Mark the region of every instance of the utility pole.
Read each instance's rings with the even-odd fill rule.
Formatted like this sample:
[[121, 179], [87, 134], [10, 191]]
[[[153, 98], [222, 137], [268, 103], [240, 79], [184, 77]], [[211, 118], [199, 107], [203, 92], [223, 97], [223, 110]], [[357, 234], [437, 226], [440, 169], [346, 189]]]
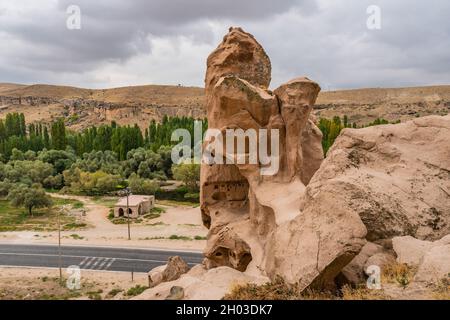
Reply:
[[60, 215], [61, 211], [65, 211], [65, 206], [63, 205], [60, 210], [56, 211], [58, 212], [57, 216], [58, 234], [58, 260], [60, 284], [62, 285], [63, 284], [62, 273], [62, 266], [61, 247], [61, 232]]

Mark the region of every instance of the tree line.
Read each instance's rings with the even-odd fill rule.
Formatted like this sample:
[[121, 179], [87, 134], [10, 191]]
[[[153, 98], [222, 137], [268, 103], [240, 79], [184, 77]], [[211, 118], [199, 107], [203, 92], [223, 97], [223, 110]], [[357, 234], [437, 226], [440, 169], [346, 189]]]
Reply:
[[[348, 120], [348, 116], [344, 115], [342, 119], [338, 116], [336, 116], [331, 119], [324, 118], [320, 118], [318, 126], [321, 131], [323, 135], [322, 142], [322, 147], [325, 155], [334, 143], [336, 139], [344, 128], [358, 128], [374, 126], [378, 125], [389, 124], [389, 121], [382, 118], [378, 118], [371, 122], [365, 125], [359, 126], [354, 122], [350, 123]], [[399, 123], [400, 120], [397, 121], [392, 123]]]
[[[108, 125], [94, 126], [79, 132], [74, 132], [66, 128], [64, 120], [60, 119], [48, 125], [40, 123], [32, 123], [27, 126], [24, 113], [9, 113], [4, 120], [0, 120], [0, 196], [7, 197], [13, 205], [26, 206], [31, 214], [31, 208], [52, 204], [46, 196], [43, 188], [58, 190], [69, 193], [91, 195], [101, 195], [116, 191], [127, 186], [136, 194], [154, 194], [160, 191], [160, 187], [164, 180], [175, 178], [184, 182], [186, 186], [177, 191], [177, 195], [187, 195], [198, 199], [198, 185], [191, 180], [199, 180], [199, 166], [172, 165], [171, 156], [172, 145], [178, 142], [171, 142], [171, 133], [178, 128], [186, 129], [193, 134], [195, 119], [188, 117], [164, 117], [161, 123], [151, 122], [144, 132], [137, 126], [121, 126], [114, 122]], [[202, 121], [202, 126], [206, 126], [206, 121]]]
[[[173, 178], [184, 182], [183, 190], [178, 190], [177, 196], [187, 196], [198, 199], [199, 165], [191, 165], [185, 164], [173, 165], [171, 159], [171, 147], [178, 142], [171, 142], [172, 132], [176, 129], [187, 129], [193, 137], [195, 119], [188, 117], [164, 117], [161, 122], [151, 121], [143, 133], [138, 126], [121, 126], [114, 122], [108, 125], [94, 126], [79, 132], [74, 132], [66, 128], [64, 120], [60, 119], [48, 125], [40, 123], [30, 123], [27, 127], [24, 113], [9, 113], [4, 120], [0, 120], [0, 195], [7, 196], [16, 204], [28, 201], [35, 206], [51, 203], [42, 199], [46, 195], [42, 188], [59, 190], [69, 193], [91, 195], [102, 195], [129, 186], [135, 194], [154, 194], [160, 191], [160, 186], [165, 180]], [[350, 124], [347, 116], [330, 119], [320, 118], [318, 125], [323, 134], [322, 146], [326, 154], [343, 128], [358, 128], [355, 123]], [[389, 123], [381, 117], [366, 126], [370, 126]], [[207, 120], [202, 120], [203, 133], [207, 128]], [[40, 197], [32, 202], [26, 194]]]

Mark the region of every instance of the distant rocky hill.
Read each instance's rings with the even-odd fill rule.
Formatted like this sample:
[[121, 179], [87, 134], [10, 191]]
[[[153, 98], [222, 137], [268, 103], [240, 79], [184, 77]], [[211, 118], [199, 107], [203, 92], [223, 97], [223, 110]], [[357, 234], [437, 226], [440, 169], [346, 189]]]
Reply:
[[[27, 85], [0, 83], [0, 118], [4, 118], [8, 112], [23, 112], [28, 122], [43, 122], [47, 123], [61, 117], [66, 118], [68, 127], [76, 130], [113, 121], [123, 125], [137, 123], [141, 128], [145, 128], [152, 119], [159, 121], [164, 115], [173, 116], [191, 116], [197, 118], [205, 118], [204, 99], [204, 88], [193, 87], [151, 85], [127, 87], [108, 89], [87, 89], [63, 86], [45, 85]], [[368, 123], [379, 117], [392, 121], [400, 120], [404, 121], [415, 117], [436, 114], [448, 114], [450, 110], [450, 85], [439, 86], [386, 89], [361, 89], [321, 92], [317, 101], [314, 112], [316, 116], [331, 118], [337, 115], [342, 116], [346, 114], [351, 122], [355, 122], [360, 125]]]
[[337, 115], [342, 117], [345, 113], [349, 118], [349, 122], [355, 122], [359, 124], [366, 124], [380, 117], [392, 122], [399, 120], [403, 122], [414, 117], [430, 115], [447, 115], [450, 111], [450, 85], [438, 86], [382, 89], [382, 88], [334, 91], [322, 92], [319, 96], [315, 106], [315, 112], [316, 116], [330, 118]]
[[122, 125], [137, 123], [141, 128], [146, 127], [152, 119], [159, 121], [164, 115], [173, 116], [191, 116], [197, 118], [204, 118], [204, 93], [202, 88], [174, 86], [149, 85], [99, 90], [60, 86], [44, 85], [32, 85], [28, 86], [11, 84], [0, 84], [0, 118], [11, 112], [23, 112], [28, 122], [50, 122], [55, 119], [62, 117], [67, 118], [67, 125], [74, 130], [78, 130], [95, 125], [109, 123], [113, 120]]

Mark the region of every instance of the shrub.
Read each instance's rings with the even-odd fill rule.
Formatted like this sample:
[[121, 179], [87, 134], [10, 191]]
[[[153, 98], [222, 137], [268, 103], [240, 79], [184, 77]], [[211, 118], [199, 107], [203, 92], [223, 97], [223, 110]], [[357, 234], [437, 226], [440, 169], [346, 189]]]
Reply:
[[138, 285], [136, 285], [136, 286], [129, 289], [127, 291], [125, 294], [126, 296], [133, 297], [138, 295], [145, 291], [149, 287]]

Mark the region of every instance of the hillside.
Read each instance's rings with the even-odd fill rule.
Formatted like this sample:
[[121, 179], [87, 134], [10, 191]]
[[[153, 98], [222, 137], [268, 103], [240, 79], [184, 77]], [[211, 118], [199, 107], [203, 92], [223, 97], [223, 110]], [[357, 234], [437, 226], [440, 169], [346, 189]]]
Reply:
[[355, 122], [359, 124], [366, 124], [380, 117], [390, 121], [395, 121], [399, 120], [404, 121], [415, 117], [435, 114], [440, 115], [446, 115], [450, 110], [450, 85], [444, 86], [415, 87], [407, 88], [394, 88], [384, 89], [380, 88], [347, 90], [323, 92], [320, 94], [315, 106], [315, 112], [316, 116], [330, 118], [337, 115], [338, 116], [348, 115], [350, 122]]
[[[29, 122], [50, 122], [58, 118], [63, 117], [67, 119], [67, 125], [74, 130], [79, 130], [94, 125], [109, 123], [114, 120], [120, 124], [137, 124], [144, 129], [152, 119], [159, 121], [164, 115], [201, 117], [205, 117], [204, 104], [204, 88], [152, 85], [127, 87], [108, 89], [88, 89], [64, 86], [44, 85], [25, 85], [5, 83], [0, 83], [0, 118], [4, 118], [8, 112], [23, 112]], [[322, 92], [317, 101], [314, 112], [316, 116], [331, 118], [337, 115], [342, 116], [346, 114], [351, 122], [355, 122], [360, 125], [368, 123], [379, 117], [392, 121], [400, 120], [404, 121], [411, 118], [433, 114], [447, 114], [450, 109], [450, 85], [440, 86], [384, 89], [360, 89]]]
[[204, 103], [203, 89], [192, 87], [183, 87], [152, 85], [105, 89], [88, 89], [64, 86], [42, 85], [33, 85], [27, 86], [11, 84], [0, 84], [0, 119], [10, 112], [23, 112], [29, 122], [50, 122], [58, 118], [63, 117], [67, 119], [67, 125], [74, 130], [79, 130], [95, 125], [109, 123], [114, 120], [121, 124], [132, 124], [137, 123], [142, 128], [146, 127], [152, 119], [160, 120], [164, 115], [174, 116], [204, 117], [203, 107]]

